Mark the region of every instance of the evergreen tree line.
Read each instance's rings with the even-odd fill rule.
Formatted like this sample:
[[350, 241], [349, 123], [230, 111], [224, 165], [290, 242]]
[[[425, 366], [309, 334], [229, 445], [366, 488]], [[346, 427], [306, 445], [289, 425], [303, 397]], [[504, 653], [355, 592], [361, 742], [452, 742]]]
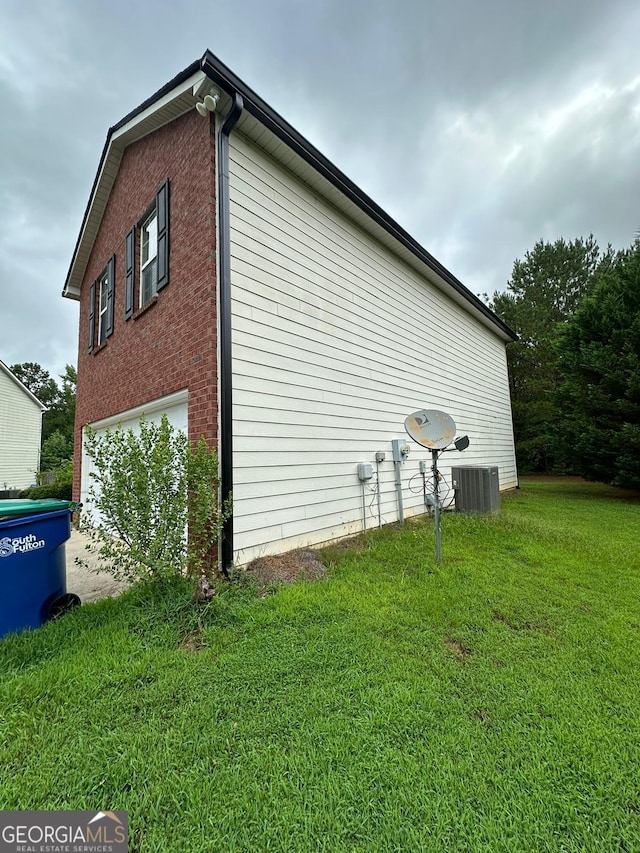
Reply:
[[495, 292], [488, 300], [494, 312], [520, 336], [507, 350], [517, 456], [519, 471], [574, 474], [590, 479], [630, 488], [640, 489], [640, 239], [627, 249], [615, 251], [609, 246], [602, 252], [592, 235], [571, 241], [539, 242], [520, 260], [516, 260], [506, 292]]

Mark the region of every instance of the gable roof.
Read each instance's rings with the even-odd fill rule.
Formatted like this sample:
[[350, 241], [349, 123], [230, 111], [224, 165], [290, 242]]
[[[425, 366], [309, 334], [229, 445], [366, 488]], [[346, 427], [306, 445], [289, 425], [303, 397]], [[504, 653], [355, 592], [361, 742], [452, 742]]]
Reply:
[[245, 108], [236, 128], [254, 139], [277, 159], [286, 159], [287, 167], [376, 237], [429, 279], [435, 285], [505, 340], [515, 340], [518, 336], [475, 295], [380, 207], [213, 54], [208, 50], [200, 60], [190, 65], [149, 98], [109, 129], [63, 290], [63, 296], [78, 299], [89, 258], [125, 148], [131, 143], [156, 130], [193, 108], [212, 83], [222, 91], [221, 112], [226, 112], [235, 94], [241, 95]]
[[39, 407], [42, 412], [47, 411], [47, 407], [27, 388], [9, 368], [4, 362], [0, 360], [0, 371], [7, 375], [33, 403]]

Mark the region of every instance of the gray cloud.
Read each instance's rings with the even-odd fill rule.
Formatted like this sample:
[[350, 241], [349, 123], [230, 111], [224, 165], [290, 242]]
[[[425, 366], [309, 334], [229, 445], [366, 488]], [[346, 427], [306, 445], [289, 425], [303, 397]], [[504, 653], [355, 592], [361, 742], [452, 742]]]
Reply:
[[439, 3], [416, 0], [330, 0], [307, 5], [293, 0], [218, 2], [151, 2], [44, 0], [27, 3], [13, 0], [4, 3], [0, 50], [0, 290], [4, 318], [0, 357], [7, 362], [35, 360], [57, 374], [77, 356], [77, 305], [59, 297], [108, 128], [209, 47], [477, 293], [503, 288], [513, 264], [538, 238], [575, 237], [593, 232], [601, 244], [628, 245], [640, 226], [640, 74], [635, 35], [640, 27], [640, 7], [627, 0], [559, 0], [527, 4], [498, 0]]

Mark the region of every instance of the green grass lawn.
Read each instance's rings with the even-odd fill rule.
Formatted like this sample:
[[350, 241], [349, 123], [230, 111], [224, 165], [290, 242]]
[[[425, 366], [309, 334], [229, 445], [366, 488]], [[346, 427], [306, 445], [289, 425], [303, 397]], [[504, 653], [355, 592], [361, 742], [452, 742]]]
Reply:
[[230, 586], [206, 608], [194, 609], [181, 582], [164, 589], [137, 587], [119, 598], [84, 607], [43, 629], [0, 641], [0, 809], [128, 809], [131, 851], [492, 851], [640, 851], [640, 500], [604, 487], [575, 481], [524, 481], [522, 491], [503, 497], [502, 513], [486, 519], [447, 514], [443, 519], [443, 563], [435, 565], [432, 522], [425, 520], [369, 533], [354, 546], [326, 548], [330, 579], [287, 586], [262, 599], [246, 587]]

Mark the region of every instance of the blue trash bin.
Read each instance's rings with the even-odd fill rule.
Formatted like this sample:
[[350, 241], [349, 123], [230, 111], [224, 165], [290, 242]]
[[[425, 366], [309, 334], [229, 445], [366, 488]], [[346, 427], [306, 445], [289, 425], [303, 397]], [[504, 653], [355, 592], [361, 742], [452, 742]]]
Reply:
[[65, 544], [71, 534], [71, 515], [77, 505], [71, 502], [52, 500], [15, 500], [0, 502], [0, 637], [29, 628], [37, 628], [53, 616], [78, 603], [80, 599], [66, 594], [66, 563]]

